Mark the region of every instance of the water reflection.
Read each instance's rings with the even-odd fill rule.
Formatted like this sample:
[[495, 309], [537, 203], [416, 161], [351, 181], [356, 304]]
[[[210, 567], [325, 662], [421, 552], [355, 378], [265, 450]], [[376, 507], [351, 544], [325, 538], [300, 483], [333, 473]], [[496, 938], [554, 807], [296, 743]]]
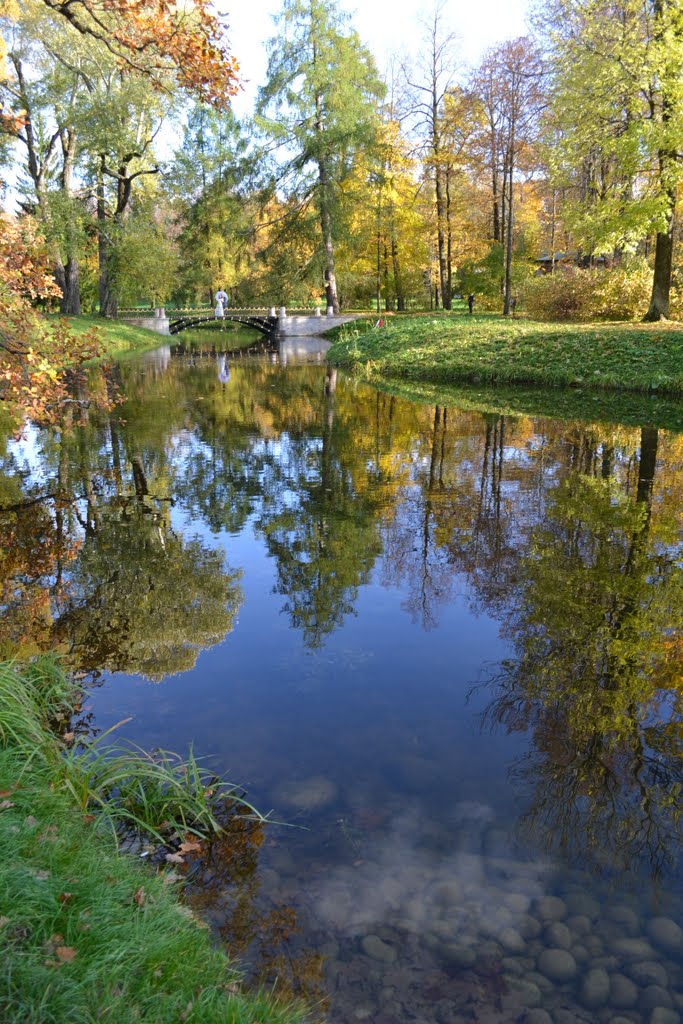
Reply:
[[[130, 735], [147, 746], [194, 747], [248, 786], [254, 801], [299, 828], [245, 834], [202, 868], [201, 898], [222, 938], [249, 963], [254, 978], [329, 1001], [332, 1021], [611, 1020], [665, 1024], [683, 1009], [680, 873], [682, 583], [681, 436], [664, 430], [522, 418], [415, 404], [376, 391], [322, 366], [230, 358], [230, 386], [217, 379], [221, 364], [211, 358], [181, 356], [120, 366], [126, 405], [72, 430], [34, 432], [22, 447], [7, 441], [0, 467], [2, 645], [7, 654], [59, 645], [78, 668], [117, 674], [93, 695], [98, 724], [135, 713]], [[137, 675], [156, 680], [182, 671], [172, 687], [135, 687]]]

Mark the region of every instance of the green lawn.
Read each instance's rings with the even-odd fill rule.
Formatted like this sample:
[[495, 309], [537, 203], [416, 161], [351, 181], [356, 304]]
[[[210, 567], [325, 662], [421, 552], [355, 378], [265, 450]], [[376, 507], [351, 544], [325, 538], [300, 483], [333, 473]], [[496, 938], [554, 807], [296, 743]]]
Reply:
[[65, 677], [51, 665], [17, 671], [13, 664], [0, 664], [0, 996], [0, 1019], [6, 1024], [91, 1024], [95, 1022], [165, 1024], [295, 1024], [304, 1020], [303, 1010], [277, 1002], [272, 996], [241, 992], [238, 972], [212, 940], [207, 928], [183, 905], [177, 888], [143, 862], [118, 852], [110, 829], [98, 827], [102, 812], [84, 813], [76, 798], [81, 770], [78, 756], [65, 771], [65, 746], [50, 729], [50, 722], [67, 721], [71, 690]]
[[328, 358], [331, 362], [364, 371], [370, 379], [390, 379], [443, 385], [467, 382], [484, 385], [517, 383], [676, 394], [683, 394], [683, 329], [679, 324], [601, 323], [577, 324], [533, 322], [524, 318], [513, 319], [491, 314], [435, 313], [388, 316], [383, 327], [375, 327], [376, 319], [359, 321], [338, 329]]
[[131, 325], [120, 321], [94, 316], [80, 316], [78, 317], [62, 317], [68, 322], [73, 333], [78, 336], [82, 335], [96, 327], [104, 347], [103, 358], [135, 353], [153, 349], [169, 341], [166, 337], [153, 331]]

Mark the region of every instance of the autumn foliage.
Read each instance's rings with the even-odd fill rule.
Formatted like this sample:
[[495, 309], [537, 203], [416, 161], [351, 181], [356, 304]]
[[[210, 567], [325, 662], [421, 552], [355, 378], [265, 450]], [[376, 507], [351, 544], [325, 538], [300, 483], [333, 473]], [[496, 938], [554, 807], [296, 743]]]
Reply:
[[0, 217], [0, 401], [13, 415], [28, 416], [40, 422], [54, 421], [66, 401], [70, 401], [75, 379], [75, 368], [86, 360], [99, 354], [99, 344], [95, 332], [79, 337], [73, 336], [65, 320], [52, 324], [34, 307], [35, 303], [48, 300], [59, 293], [50, 271], [49, 253], [35, 222], [30, 217], [14, 222], [2, 213]]
[[206, 0], [194, 0], [190, 3], [170, 3], [165, 0], [41, 0], [47, 8], [65, 18], [80, 34], [99, 40], [123, 66], [148, 76], [163, 87], [165, 76], [173, 75], [181, 86], [205, 102], [218, 107], [225, 106], [230, 96], [237, 91], [237, 61], [228, 51], [223, 35], [223, 25]]

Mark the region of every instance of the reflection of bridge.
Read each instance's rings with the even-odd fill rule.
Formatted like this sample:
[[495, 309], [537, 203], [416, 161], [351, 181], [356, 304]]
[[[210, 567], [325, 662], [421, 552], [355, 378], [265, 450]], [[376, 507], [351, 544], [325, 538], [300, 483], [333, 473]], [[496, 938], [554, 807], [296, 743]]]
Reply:
[[339, 325], [355, 319], [356, 315], [334, 315], [331, 306], [323, 316], [319, 308], [312, 311], [301, 311], [289, 312], [283, 307], [276, 311], [274, 307], [267, 309], [226, 309], [224, 317], [217, 317], [212, 309], [207, 308], [176, 310], [171, 316], [167, 316], [165, 309], [161, 307], [155, 310], [153, 315], [131, 315], [134, 311], [120, 311], [120, 318], [130, 323], [168, 335], [174, 335], [191, 328], [215, 328], [226, 322], [238, 323], [256, 330], [267, 337], [300, 337], [320, 335]]

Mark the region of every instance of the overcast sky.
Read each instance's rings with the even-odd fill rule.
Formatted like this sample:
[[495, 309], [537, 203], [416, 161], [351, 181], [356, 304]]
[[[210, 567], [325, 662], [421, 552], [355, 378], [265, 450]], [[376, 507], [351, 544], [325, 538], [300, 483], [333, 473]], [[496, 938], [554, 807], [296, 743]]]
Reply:
[[[506, 39], [526, 34], [527, 28], [525, 18], [529, 0], [446, 0], [444, 7], [444, 26], [459, 37], [460, 55], [464, 64], [474, 65], [487, 48]], [[353, 25], [374, 54], [382, 70], [390, 55], [414, 52], [420, 37], [419, 16], [433, 13], [433, 4], [418, 0], [336, 0], [340, 8], [351, 14]], [[220, 7], [227, 12], [231, 48], [240, 63], [245, 83], [244, 93], [235, 99], [234, 108], [239, 117], [251, 113], [256, 90], [263, 81], [266, 68], [265, 41], [274, 36], [275, 28], [272, 16], [281, 10], [281, 0], [220, 0]]]

